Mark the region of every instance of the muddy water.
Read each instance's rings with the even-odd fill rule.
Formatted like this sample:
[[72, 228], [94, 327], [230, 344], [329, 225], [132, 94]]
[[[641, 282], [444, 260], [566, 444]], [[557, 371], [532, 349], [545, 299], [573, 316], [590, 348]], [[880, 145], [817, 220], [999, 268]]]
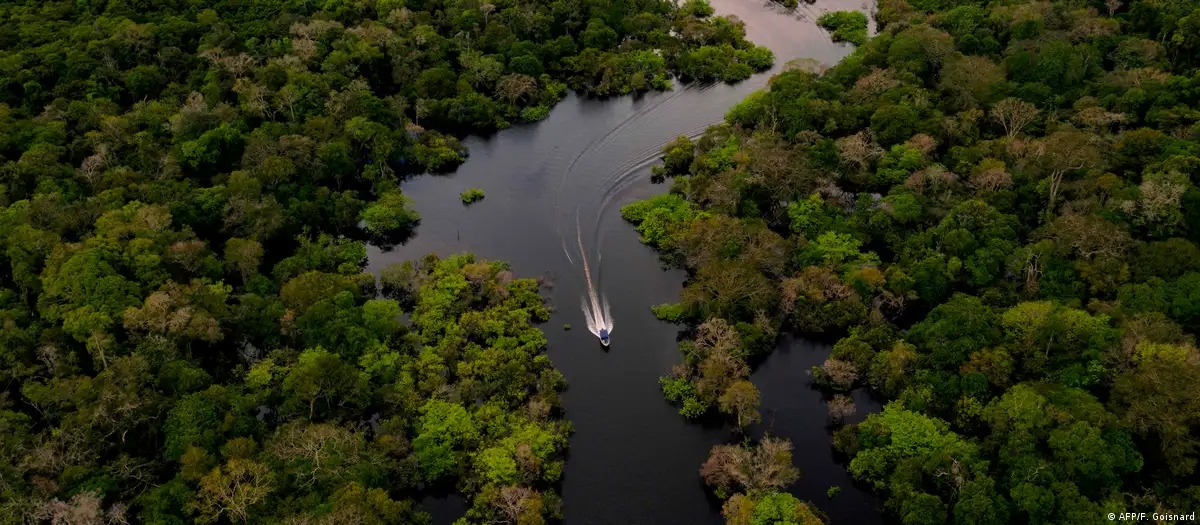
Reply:
[[[470, 251], [484, 258], [508, 261], [519, 276], [546, 276], [555, 284], [548, 294], [558, 310], [546, 326], [551, 358], [570, 383], [563, 402], [574, 428], [562, 489], [567, 524], [720, 524], [719, 505], [706, 495], [697, 472], [712, 445], [733, 439], [727, 428], [688, 424], [663, 399], [656, 380], [680, 360], [676, 348], [677, 327], [656, 321], [649, 307], [677, 299], [685, 274], [662, 269], [655, 252], [639, 243], [636, 232], [618, 216], [621, 205], [666, 191], [649, 181], [649, 168], [663, 145], [678, 135], [697, 136], [751, 92], [759, 89], [791, 59], [807, 58], [831, 65], [851, 51], [847, 46], [833, 43], [812, 21], [824, 10], [868, 9], [860, 0], [821, 0], [792, 14], [758, 0], [712, 0], [718, 14], [733, 15], [745, 22], [749, 39], [775, 52], [777, 68], [736, 85], [678, 85], [668, 92], [600, 100], [571, 95], [555, 107], [546, 121], [503, 131], [488, 139], [469, 137], [470, 159], [452, 175], [415, 177], [401, 187], [414, 201], [422, 219], [414, 239], [388, 252], [371, 252], [371, 270], [433, 252], [443, 254]], [[836, 523], [878, 523], [877, 502], [853, 488], [831, 452], [820, 395], [808, 388], [808, 367], [823, 360], [829, 348], [789, 338], [752, 378], [762, 391], [764, 422], [758, 430], [792, 438], [803, 477], [791, 490], [826, 511]], [[603, 349], [585, 328], [578, 302], [585, 289], [575, 240], [578, 231], [588, 251], [596, 286], [610, 301], [615, 324], [611, 348]], [[450, 523], [463, 510], [460, 500], [429, 501], [439, 523]], [[464, 208], [458, 194], [471, 186], [485, 190], [484, 200]], [[824, 493], [831, 484], [844, 487], [839, 498], [829, 502]]]

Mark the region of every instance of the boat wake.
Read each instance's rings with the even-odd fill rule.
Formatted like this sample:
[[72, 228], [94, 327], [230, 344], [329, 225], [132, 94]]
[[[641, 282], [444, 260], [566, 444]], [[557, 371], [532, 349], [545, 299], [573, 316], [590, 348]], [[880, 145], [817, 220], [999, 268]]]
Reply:
[[581, 307], [589, 331], [598, 338], [607, 346], [609, 337], [613, 330], [614, 324], [607, 298], [597, 292], [592, 277], [586, 253], [583, 246], [581, 230], [579, 226], [577, 214], [577, 241], [583, 266], [587, 290], [587, 295], [581, 298]]

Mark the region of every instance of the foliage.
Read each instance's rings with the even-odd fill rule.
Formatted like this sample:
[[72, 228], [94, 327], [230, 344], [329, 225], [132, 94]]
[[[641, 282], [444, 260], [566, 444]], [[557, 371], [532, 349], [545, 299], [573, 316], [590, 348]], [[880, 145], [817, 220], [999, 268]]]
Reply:
[[484, 198], [485, 197], [484, 190], [477, 188], [470, 188], [465, 190], [460, 194], [460, 198], [463, 204], [466, 205], [473, 203]]
[[[670, 88], [672, 76], [735, 81], [771, 67], [772, 54], [746, 41], [742, 22], [719, 16], [702, 0], [681, 5], [665, 0], [418, 3], [398, 1], [39, 2], [20, 0], [0, 4], [0, 385], [0, 522], [111, 523], [428, 523], [416, 502], [432, 493], [454, 488], [471, 502], [465, 519], [482, 523], [533, 523], [560, 517], [557, 489], [569, 429], [557, 404], [563, 381], [543, 353], [545, 338], [535, 325], [550, 316], [534, 281], [515, 279], [503, 265], [460, 256], [411, 262], [382, 270], [380, 284], [365, 272], [367, 242], [385, 248], [405, 240], [420, 221], [412, 201], [398, 189], [405, 176], [451, 171], [468, 157], [460, 137], [543, 119], [570, 88], [595, 96]], [[757, 417], [757, 392], [740, 385], [722, 405], [749, 423]], [[647, 232], [693, 218], [685, 207], [649, 220]]]
[[[672, 402], [722, 409], [721, 396], [750, 375], [743, 341], [714, 328], [751, 324], [772, 340], [780, 330], [840, 337], [823, 365], [813, 368], [813, 383], [828, 392], [833, 422], [853, 410], [845, 391], [864, 387], [887, 404], [884, 411], [837, 431], [834, 442], [849, 458], [850, 473], [886, 497], [888, 513], [900, 523], [1090, 523], [1105, 512], [1195, 505], [1197, 390], [1187, 381], [1200, 359], [1193, 340], [1200, 326], [1200, 277], [1194, 262], [1200, 250], [1200, 169], [1198, 60], [1182, 20], [1200, 13], [1197, 2], [1111, 2], [1084, 8], [1069, 2], [883, 2], [878, 12], [879, 35], [862, 42], [850, 57], [823, 73], [787, 70], [729, 112], [725, 122], [696, 139], [665, 148], [659, 173], [674, 176], [671, 194], [627, 206], [626, 215], [668, 262], [687, 269], [689, 277], [678, 303], [656, 307], [655, 315], [693, 327], [679, 347], [683, 360], [662, 383]], [[755, 513], [756, 496], [726, 502], [726, 521], [747, 524]], [[825, 24], [849, 20], [859, 15], [830, 15]]]
[[863, 45], [868, 37], [867, 33], [868, 19], [864, 13], [857, 11], [835, 11], [822, 14], [817, 21], [818, 25], [830, 31], [833, 40], [849, 42], [856, 45]]
[[[294, 256], [277, 261], [271, 278], [258, 274], [263, 251], [256, 241], [229, 239], [226, 259], [245, 287], [205, 281], [204, 242], [186, 259], [185, 242], [163, 243], [156, 257], [153, 242], [143, 243], [141, 263], [123, 263], [120, 236], [184, 236], [170, 227], [169, 214], [130, 206], [99, 221], [88, 238], [95, 247], [108, 243], [108, 257], [83, 251], [82, 266], [120, 279], [125, 264], [143, 265], [146, 276], [161, 267], [161, 287], [141, 286], [126, 278], [129, 294], [147, 294], [120, 311], [112, 296], [56, 281], [46, 288], [62, 299], [46, 303], [39, 324], [14, 325], [14, 329], [41, 329], [47, 361], [35, 366], [33, 339], [7, 335], [6, 358], [17, 359], [9, 372], [24, 380], [15, 394], [40, 413], [36, 419], [9, 404], [0, 413], [5, 454], [17, 460], [5, 475], [5, 518], [19, 519], [18, 513], [43, 515], [53, 521], [114, 507], [126, 517], [161, 523], [285, 522], [317, 519], [332, 514], [388, 523], [424, 523], [428, 519], [411, 498], [425, 483], [453, 481], [473, 502], [472, 514], [484, 520], [504, 511], [494, 503], [494, 491], [516, 487], [550, 496], [559, 477], [569, 426], [553, 414], [563, 382], [543, 353], [543, 333], [533, 325], [549, 317], [534, 280], [513, 279], [502, 264], [477, 261], [467, 254], [442, 260], [432, 256], [384, 272], [384, 292], [410, 305], [413, 327], [400, 324], [401, 303], [391, 299], [374, 299], [374, 277], [359, 273], [365, 263], [364, 245], [343, 239], [302, 240]], [[72, 452], [49, 464], [32, 458], [69, 440]], [[59, 314], [74, 334], [52, 329]], [[183, 285], [170, 276], [193, 277]]]
[[672, 194], [665, 194], [646, 200], [627, 205], [621, 209], [622, 217], [635, 224], [645, 243], [657, 247], [665, 247], [664, 243], [669, 242], [672, 232], [684, 226], [696, 218], [697, 214], [693, 205], [678, 195]]
[[360, 217], [364, 224], [364, 229], [373, 235], [384, 236], [394, 235], [398, 232], [411, 231], [419, 220], [416, 212], [410, 209], [411, 201], [405, 196], [397, 191], [384, 193], [380, 196], [379, 200], [365, 208]]
[[769, 437], [763, 438], [757, 445], [751, 446], [718, 445], [713, 448], [708, 459], [700, 470], [702, 477], [707, 485], [713, 487], [718, 497], [725, 499], [737, 492], [741, 492], [756, 495], [784, 488], [799, 478], [799, 470], [792, 465], [791, 453], [792, 445], [788, 440]]

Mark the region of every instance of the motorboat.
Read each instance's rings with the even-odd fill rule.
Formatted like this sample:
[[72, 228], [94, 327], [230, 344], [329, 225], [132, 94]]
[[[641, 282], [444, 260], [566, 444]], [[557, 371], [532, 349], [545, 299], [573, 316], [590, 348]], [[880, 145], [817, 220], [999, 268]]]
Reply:
[[603, 328], [599, 330], [599, 336], [601, 344], [606, 347], [610, 346], [610, 339], [608, 330]]

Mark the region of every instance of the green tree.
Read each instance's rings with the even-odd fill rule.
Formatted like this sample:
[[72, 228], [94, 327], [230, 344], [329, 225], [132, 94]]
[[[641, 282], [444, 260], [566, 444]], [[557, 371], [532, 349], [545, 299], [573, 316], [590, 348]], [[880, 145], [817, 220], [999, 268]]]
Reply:
[[382, 194], [380, 199], [368, 207], [362, 212], [361, 219], [364, 223], [366, 231], [379, 236], [392, 236], [398, 233], [411, 231], [419, 219], [417, 213], [411, 209], [411, 203], [410, 199], [397, 191]]
[[461, 464], [456, 452], [469, 445], [479, 438], [479, 431], [471, 415], [460, 405], [438, 400], [430, 400], [424, 404], [421, 410], [422, 415], [418, 424], [418, 432], [413, 442], [414, 451], [424, 480], [432, 482], [455, 471]]

